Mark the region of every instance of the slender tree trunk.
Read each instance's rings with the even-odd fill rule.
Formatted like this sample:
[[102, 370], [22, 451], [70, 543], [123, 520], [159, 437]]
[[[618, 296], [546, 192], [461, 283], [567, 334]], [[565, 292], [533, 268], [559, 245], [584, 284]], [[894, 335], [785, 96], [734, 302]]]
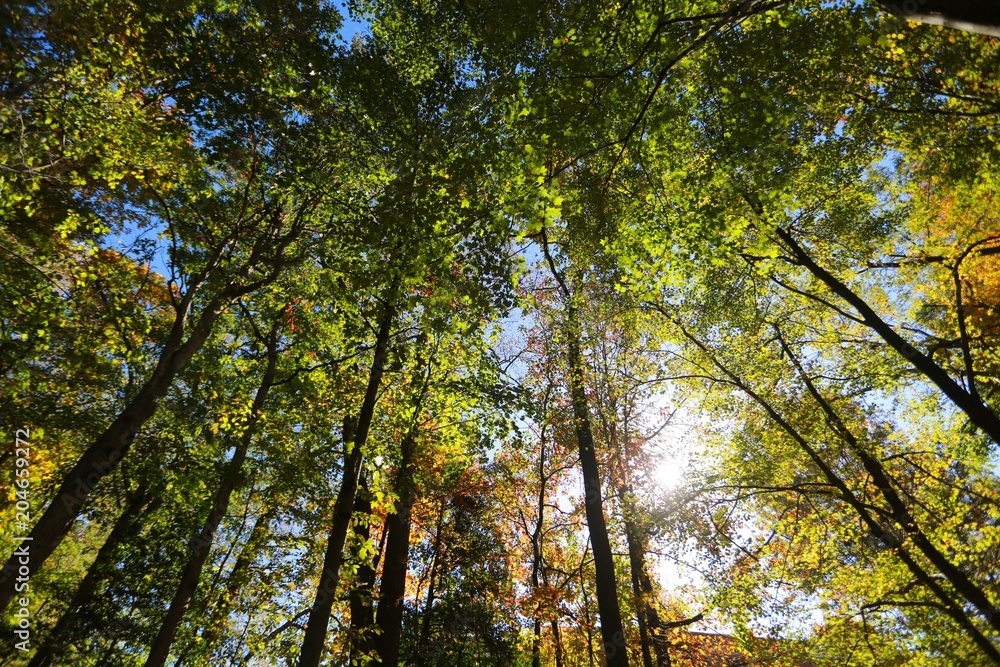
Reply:
[[[540, 434], [538, 466], [539, 488], [536, 505], [536, 523], [531, 535], [532, 549], [532, 561], [531, 582], [532, 590], [537, 592], [541, 578], [543, 546], [542, 544], [547, 480], [545, 474], [546, 446], [546, 429], [544, 424]], [[541, 661], [540, 651], [542, 622], [540, 609], [536, 608], [534, 622], [534, 634], [532, 648], [532, 667], [540, 667]], [[547, 395], [544, 403], [547, 407]]]
[[[102, 479], [113, 472], [127, 453], [140, 430], [155, 413], [161, 399], [167, 394], [176, 376], [203, 346], [225, 308], [234, 300], [272, 283], [280, 274], [283, 264], [275, 262], [261, 279], [245, 283], [267, 255], [280, 257], [301, 232], [304, 224], [303, 208], [287, 234], [262, 234], [254, 244], [247, 260], [233, 275], [224, 288], [206, 303], [191, 331], [185, 339], [185, 329], [198, 291], [218, 267], [238, 231], [234, 232], [215, 248], [202, 271], [192, 277], [187, 292], [177, 304], [175, 319], [152, 374], [136, 395], [110, 425], [86, 450], [63, 480], [57, 492], [30, 533], [30, 569], [35, 572], [52, 554], [68, 532], [84, 503]], [[6, 609], [14, 597], [20, 555], [15, 551], [0, 571], [0, 614]], [[275, 209], [272, 216], [271, 231], [277, 231], [282, 219], [281, 210]]]
[[406, 578], [408, 570], [411, 526], [411, 512], [415, 497], [413, 464], [412, 460], [413, 438], [408, 436], [402, 444], [400, 468], [396, 486], [397, 499], [394, 504], [394, 512], [386, 516], [386, 529], [388, 533], [385, 558], [383, 565], [376, 622], [380, 631], [377, 648], [382, 667], [394, 667], [398, 666]]
[[344, 556], [344, 548], [353, 510], [363, 458], [362, 452], [365, 447], [374, 412], [384, 366], [395, 310], [396, 287], [392, 286], [377, 334], [375, 351], [365, 396], [357, 421], [356, 431], [349, 438], [347, 423], [345, 419], [345, 462], [341, 487], [335, 503], [333, 520], [316, 595], [309, 617], [300, 654], [299, 667], [318, 667], [322, 657], [330, 615], [340, 577]]
[[221, 636], [221, 630], [226, 616], [232, 608], [232, 603], [249, 581], [250, 567], [257, 556], [261, 542], [269, 530], [271, 522], [277, 513], [277, 507], [272, 507], [258, 516], [245, 545], [237, 559], [226, 580], [225, 589], [210, 608], [208, 598], [202, 610], [208, 613], [208, 619], [201, 634], [201, 643], [209, 652]]
[[[344, 478], [334, 506], [333, 521], [324, 556], [324, 562], [317, 590], [307, 623], [299, 663], [300, 667], [317, 667], [321, 661], [326, 639], [326, 633], [334, 599], [340, 579], [340, 573], [343, 563], [347, 532], [351, 522], [354, 497], [357, 491], [358, 481], [363, 459], [356, 440], [350, 452], [346, 455], [343, 474]], [[345, 433], [349, 432], [346, 426], [347, 419], [345, 419]]]
[[583, 607], [584, 615], [584, 633], [587, 645], [587, 654], [590, 667], [594, 667], [595, 661], [595, 654], [593, 642], [592, 616], [590, 605], [590, 598], [587, 592], [582, 565], [580, 571], [580, 579], [581, 591], [584, 603]]
[[541, 667], [540, 647], [541, 643], [541, 629], [542, 625], [540, 617], [536, 615], [534, 619], [533, 628], [532, 653], [532, 667]]
[[446, 504], [442, 499], [436, 524], [436, 532], [433, 544], [433, 549], [431, 569], [429, 577], [428, 588], [424, 606], [424, 615], [421, 634], [422, 641], [426, 644], [430, 636], [431, 614], [436, 594], [435, 587], [439, 564], [443, 529]]
[[[625, 510], [626, 516], [624, 522], [630, 565], [632, 588], [636, 603], [637, 618], [643, 645], [642, 650], [644, 666], [649, 667], [653, 665], [652, 656], [656, 657], [656, 667], [670, 667], [670, 659], [664, 637], [660, 637], [660, 626], [658, 614], [651, 601], [654, 591], [646, 567], [644, 542], [634, 520], [627, 515], [633, 510]], [[630, 503], [625, 503], [622, 507], [627, 507]]]
[[[220, 585], [224, 585], [228, 579], [225, 569], [233, 555], [237, 552], [237, 548], [242, 545], [238, 558], [246, 551], [249, 544], [249, 539], [241, 539], [242, 527], [250, 516], [254, 493], [253, 488], [247, 493], [245, 505], [239, 521], [240, 525], [238, 532], [230, 542], [224, 554], [219, 560], [219, 565], [210, 580], [202, 595], [192, 602], [189, 611], [197, 618], [202, 618], [208, 609]], [[203, 636], [207, 628], [207, 621], [204, 621], [198, 633]], [[263, 515], [258, 515], [254, 522], [254, 527], [264, 519]], [[177, 657], [179, 661], [184, 654]]]
[[[627, 444], [622, 444], [613, 432], [612, 438], [619, 470], [616, 482], [616, 491], [622, 511], [629, 559], [632, 589], [635, 602], [635, 609], [642, 647], [643, 667], [653, 667], [652, 659], [655, 654], [657, 667], [670, 667], [670, 660], [665, 637], [660, 637], [660, 623], [658, 614], [653, 604], [654, 590], [647, 570], [645, 549], [646, 543], [636, 519], [638, 510], [634, 502], [632, 488], [627, 478], [627, 468], [631, 459]], [[625, 443], [628, 443], [627, 420], [626, 422]]]
[[551, 622], [551, 627], [553, 636], [555, 659], [556, 667], [563, 667], [563, 652], [558, 620], [554, 618]]
[[[31, 570], [36, 572], [62, 541], [83, 504], [100, 480], [115, 470], [141, 428], [155, 412], [159, 401], [167, 392], [176, 374], [203, 344], [221, 313], [221, 304], [204, 312], [198, 324], [185, 344], [167, 344], [151, 377], [134, 398], [107, 429], [84, 453], [64, 479], [58, 491], [30, 533], [30, 556]], [[6, 609], [14, 595], [17, 557], [13, 555], [0, 573], [0, 611]], [[184, 317], [179, 316], [177, 327], [183, 328]]]
[[[351, 651], [349, 661], [350, 665], [361, 664], [361, 657], [372, 649], [373, 638], [371, 633], [374, 622], [373, 591], [378, 561], [381, 554], [381, 548], [374, 558], [364, 557], [360, 547], [371, 539], [371, 525], [370, 520], [354, 525], [355, 542], [353, 556], [359, 563], [355, 583], [350, 592], [350, 607]], [[360, 489], [355, 501], [354, 514], [370, 517], [372, 512], [367, 478], [362, 474], [360, 481]]]
[[653, 667], [652, 656], [649, 634], [647, 628], [644, 595], [640, 584], [639, 573], [643, 565], [641, 560], [636, 558], [638, 550], [628, 525], [626, 525], [626, 534], [630, 565], [631, 580], [635, 611], [640, 638], [641, 653], [644, 667]]
[[416, 663], [421, 666], [426, 665], [431, 652], [430, 637], [431, 621], [436, 593], [435, 587], [441, 554], [441, 545], [444, 526], [444, 518], [447, 506], [446, 501], [442, 498], [436, 523], [436, 531], [433, 543], [431, 565], [429, 576], [428, 589], [425, 600], [421, 627], [420, 642], [421, 649], [418, 653]]
[[188, 606], [194, 595], [220, 523], [227, 513], [232, 494], [242, 480], [243, 468], [247, 453], [258, 425], [267, 396], [274, 383], [277, 360], [277, 342], [278, 324], [272, 327], [267, 345], [267, 367], [251, 406], [251, 416], [223, 476], [211, 509], [198, 536], [193, 539], [189, 546], [189, 558], [183, 570], [174, 596], [152, 644], [145, 663], [146, 667], [162, 667], [165, 663]]
[[640, 578], [640, 586], [646, 597], [646, 623], [650, 639], [656, 660], [657, 667], [671, 667], [671, 660], [669, 654], [669, 646], [664, 628], [663, 628], [656, 608], [649, 601], [653, 593], [652, 585], [648, 573], [643, 572]]
[[584, 383], [578, 324], [574, 311], [571, 315], [567, 344], [573, 411], [585, 492], [585, 510], [595, 564], [595, 581], [604, 651], [608, 667], [628, 667], [625, 636], [618, 603], [618, 595], [613, 556], [604, 515], [600, 476], [591, 428]]
[[[650, 631], [648, 624], [650, 606], [648, 596], [642, 585], [642, 579], [646, 577], [645, 566], [645, 542], [642, 537], [636, 518], [638, 509], [632, 499], [632, 489], [628, 480], [629, 457], [618, 437], [616, 425], [617, 415], [617, 405], [612, 401], [611, 410], [613, 416], [610, 422], [606, 420], [604, 426], [609, 435], [614, 454], [617, 470], [614, 474], [614, 483], [621, 510], [629, 559], [631, 585], [633, 597], [633, 605], [640, 637], [640, 648], [644, 667], [653, 667]], [[627, 420], [624, 437], [628, 442]]]
[[66, 644], [70, 640], [79, 623], [81, 612], [92, 604], [94, 595], [102, 581], [111, 573], [115, 557], [121, 545], [138, 534], [141, 529], [144, 517], [159, 505], [159, 499], [151, 500], [148, 489], [140, 488], [133, 493], [128, 502], [78, 587], [70, 604], [31, 661], [28, 667], [47, 667], [59, 660]]
[[603, 644], [607, 667], [628, 667], [628, 658], [625, 635], [618, 602], [618, 594], [613, 555], [604, 514], [599, 467], [594, 446], [584, 374], [579, 317], [573, 299], [573, 295], [555, 264], [545, 238], [543, 249], [551, 271], [559, 284], [565, 300], [567, 319], [565, 330], [571, 401], [585, 493], [585, 510], [595, 566], [595, 581]]
[[406, 581], [408, 570], [412, 507], [416, 499], [415, 474], [413, 458], [419, 419], [423, 403], [431, 378], [432, 356], [426, 359], [426, 370], [419, 390], [412, 399], [413, 417], [400, 446], [400, 464], [395, 486], [396, 500], [394, 504], [394, 511], [386, 517], [387, 544], [385, 560], [383, 566], [376, 623], [379, 629], [377, 648], [382, 667], [394, 667], [398, 666]]

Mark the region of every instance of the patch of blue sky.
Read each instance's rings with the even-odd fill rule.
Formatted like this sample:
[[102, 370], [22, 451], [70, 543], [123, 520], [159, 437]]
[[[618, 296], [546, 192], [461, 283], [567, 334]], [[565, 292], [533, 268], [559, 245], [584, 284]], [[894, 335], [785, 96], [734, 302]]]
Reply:
[[170, 277], [170, 264], [168, 246], [164, 241], [164, 237], [167, 232], [167, 226], [165, 222], [157, 218], [149, 224], [141, 225], [137, 224], [127, 225], [118, 231], [107, 234], [102, 238], [101, 245], [106, 248], [120, 253], [142, 263], [148, 263], [152, 271], [166, 277]]
[[340, 0], [335, 0], [334, 4], [343, 17], [343, 23], [338, 35], [338, 41], [347, 45], [351, 44], [356, 36], [364, 37], [371, 34], [371, 27], [369, 22], [363, 17], [351, 12], [347, 2]]

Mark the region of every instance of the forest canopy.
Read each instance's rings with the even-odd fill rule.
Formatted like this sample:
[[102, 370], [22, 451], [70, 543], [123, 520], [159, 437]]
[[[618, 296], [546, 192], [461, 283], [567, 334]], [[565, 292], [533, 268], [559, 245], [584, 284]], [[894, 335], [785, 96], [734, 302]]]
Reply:
[[1000, 666], [1000, 13], [994, 2], [831, 0], [619, 0], [615, 2], [328, 0], [16, 0], [0, 5], [0, 362], [0, 664], [20, 667], [214, 665], [518, 667]]

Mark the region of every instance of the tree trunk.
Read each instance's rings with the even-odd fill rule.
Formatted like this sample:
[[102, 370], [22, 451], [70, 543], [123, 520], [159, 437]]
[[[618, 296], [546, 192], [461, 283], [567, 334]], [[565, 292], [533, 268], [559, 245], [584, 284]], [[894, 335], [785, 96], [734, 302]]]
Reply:
[[425, 600], [421, 629], [421, 639], [420, 643], [421, 649], [417, 656], [416, 664], [422, 666], [427, 664], [427, 659], [432, 653], [430, 642], [431, 619], [436, 592], [435, 586], [441, 553], [441, 545], [444, 526], [444, 519], [447, 505], [446, 501], [442, 499], [436, 523], [436, 531], [433, 543], [433, 549], [427, 594]]
[[585, 510], [595, 564], [595, 582], [603, 646], [608, 667], [628, 667], [625, 636], [618, 603], [618, 595], [613, 556], [603, 510], [600, 475], [591, 428], [583, 375], [583, 366], [580, 348], [579, 331], [575, 310], [569, 306], [570, 320], [567, 344], [573, 412], [585, 492]]
[[536, 615], [534, 619], [533, 628], [532, 653], [532, 667], [541, 667], [540, 651], [541, 639], [541, 619]]
[[560, 286], [565, 302], [567, 317], [565, 332], [571, 401], [585, 493], [585, 510], [595, 566], [595, 581], [603, 644], [607, 667], [628, 667], [628, 659], [625, 635], [619, 607], [613, 555], [604, 514], [599, 467], [594, 446], [584, 374], [579, 317], [573, 301], [573, 295], [555, 264], [549, 250], [547, 238], [543, 237], [543, 250], [551, 271]]
[[638, 509], [634, 501], [632, 488], [626, 474], [631, 460], [628, 445], [627, 420], [623, 442], [619, 441], [616, 434], [612, 431], [612, 438], [618, 470], [616, 477], [616, 491], [622, 511], [630, 567], [631, 581], [638, 627], [640, 632], [641, 649], [644, 667], [653, 667], [653, 656], [656, 655], [656, 667], [671, 667], [666, 638], [660, 635], [660, 624], [659, 617], [653, 602], [654, 591], [646, 566], [646, 541], [636, 520]]
[[[176, 307], [176, 315], [166, 342], [150, 378], [112, 423], [87, 449], [63, 480], [59, 489], [30, 533], [30, 568], [34, 573], [48, 559], [64, 538], [88, 497], [100, 481], [114, 471], [128, 451], [143, 425], [155, 414], [160, 400], [167, 394], [176, 376], [205, 343], [226, 306], [236, 299], [271, 283], [279, 276], [284, 264], [275, 262], [261, 279], [243, 284], [264, 259], [265, 253], [279, 258], [302, 230], [301, 217], [286, 234], [264, 234], [255, 241], [248, 259], [232, 276], [221, 291], [208, 301], [186, 340], [185, 330], [197, 293], [221, 263], [225, 254], [238, 234], [236, 230], [214, 249], [204, 268], [191, 279], [189, 288]], [[6, 609], [14, 597], [19, 557], [15, 552], [0, 571], [0, 614]], [[280, 211], [275, 211], [274, 220], [281, 221]]]
[[908, 360], [922, 374], [942, 391], [968, 418], [970, 422], [980, 429], [996, 443], [1000, 444], [1000, 418], [983, 402], [952, 379], [950, 375], [931, 358], [913, 347], [886, 322], [861, 298], [846, 285], [816, 263], [788, 231], [778, 227], [775, 233], [790, 249], [798, 262], [839, 297], [851, 305], [860, 316], [863, 322], [899, 354]]
[[551, 627], [553, 635], [555, 658], [555, 667], [563, 667], [563, 653], [558, 621], [554, 618], [551, 622]]
[[299, 667], [318, 667], [322, 657], [331, 610], [339, 581], [347, 534], [350, 525], [363, 457], [362, 451], [365, 447], [374, 412], [387, 352], [387, 348], [394, 316], [396, 286], [390, 289], [390, 297], [386, 305], [376, 338], [375, 352], [365, 396], [357, 421], [356, 432], [349, 435], [348, 420], [345, 418], [345, 462], [341, 486], [334, 508], [334, 515], [316, 596], [310, 612], [300, 654]]
[[811, 395], [827, 416], [827, 422], [861, 459], [862, 465], [890, 509], [892, 518], [917, 548], [938, 570], [959, 594], [971, 603], [995, 630], [1000, 631], [1000, 615], [985, 592], [929, 540], [908, 509], [904, 501], [893, 487], [881, 462], [866, 451], [829, 403], [819, 392], [801, 364], [778, 332], [778, 339], [785, 353], [795, 366]]
[[[30, 568], [35, 573], [61, 543], [88, 497], [100, 481], [116, 469], [142, 427], [156, 411], [159, 402], [170, 388], [176, 375], [204, 344], [227, 303], [238, 294], [228, 287], [207, 305], [187, 339], [183, 339], [185, 325], [193, 300], [193, 294], [182, 302], [170, 335], [150, 378], [113, 422], [87, 449], [63, 480], [61, 486], [30, 533]], [[18, 556], [12, 555], [0, 573], [0, 612], [6, 609], [14, 597]]]
[[278, 327], [275, 323], [268, 340], [267, 367], [252, 404], [250, 418], [223, 476], [211, 509], [198, 536], [193, 539], [189, 547], [189, 558], [183, 570], [174, 596], [151, 647], [145, 663], [146, 667], [161, 667], [165, 664], [187, 608], [196, 590], [202, 571], [210, 553], [218, 527], [227, 513], [232, 494], [242, 480], [243, 466], [268, 394], [274, 382], [277, 359], [277, 339]]
[[386, 516], [386, 529], [388, 533], [385, 558], [383, 565], [376, 622], [380, 632], [377, 648], [382, 667], [394, 667], [398, 666], [406, 578], [408, 570], [412, 507], [415, 497], [412, 460], [413, 440], [411, 435], [402, 443], [400, 470], [396, 486], [397, 499], [394, 504], [394, 512]]
[[653, 667], [652, 656], [656, 657], [656, 667], [670, 667], [670, 660], [665, 637], [660, 636], [660, 624], [658, 614], [651, 600], [654, 593], [651, 581], [646, 569], [644, 541], [633, 519], [627, 516], [630, 510], [626, 510], [625, 529], [630, 565], [632, 587], [636, 602], [636, 612], [643, 644], [642, 649], [644, 667]]
[[583, 607], [584, 617], [583, 629], [587, 647], [588, 661], [589, 667], [595, 667], [595, 653], [593, 643], [593, 627], [590, 603], [590, 597], [587, 592], [583, 569], [581, 565], [580, 574], [580, 578], [581, 592], [584, 603]]
[[[354, 527], [355, 541], [354, 557], [359, 563], [354, 587], [350, 590], [350, 606], [351, 652], [348, 665], [362, 664], [361, 657], [371, 651], [373, 642], [372, 629], [374, 622], [373, 591], [379, 557], [381, 556], [381, 543], [378, 553], [372, 558], [362, 557], [361, 548], [362, 544], [368, 542], [371, 536], [371, 525], [369, 520]], [[360, 479], [360, 491], [355, 499], [354, 513], [371, 517], [372, 509], [367, 480], [363, 474]]]
[[640, 582], [639, 572], [643, 565], [642, 560], [637, 558], [637, 546], [628, 525], [626, 525], [627, 546], [629, 555], [631, 580], [635, 611], [640, 638], [641, 653], [644, 667], [653, 667], [650, 640], [646, 620], [647, 616], [645, 608], [646, 604]]
[[905, 19], [993, 36], [1000, 36], [1000, 4], [993, 0], [879, 0], [878, 4], [885, 11]]
[[138, 533], [142, 526], [142, 519], [160, 503], [159, 499], [151, 501], [148, 489], [139, 488], [132, 494], [126, 507], [118, 519], [78, 587], [70, 604], [31, 661], [28, 667], [47, 667], [59, 660], [66, 644], [70, 640], [79, 623], [82, 611], [92, 603], [93, 597], [102, 581], [111, 573], [116, 553], [121, 545]]
[[426, 370], [420, 390], [412, 399], [413, 417], [400, 446], [400, 464], [395, 486], [397, 499], [394, 503], [394, 511], [386, 517], [387, 542], [385, 560], [383, 565], [376, 622], [380, 632], [377, 643], [378, 654], [382, 667], [394, 667], [398, 666], [406, 579], [408, 570], [412, 507], [416, 497], [413, 460], [416, 434], [424, 398], [430, 382], [432, 357], [426, 359]]
[[[545, 464], [546, 426], [543, 424], [539, 441], [539, 453], [538, 466], [539, 488], [536, 506], [537, 516], [535, 526], [531, 534], [532, 552], [531, 586], [533, 591], [537, 591], [542, 577], [542, 561], [543, 547], [542, 543], [547, 480], [545, 473]], [[533, 632], [532, 657], [532, 667], [540, 667], [541, 663], [540, 649], [541, 645], [541, 629], [542, 625], [541, 610], [536, 606]], [[543, 404], [547, 407], [547, 397]]]

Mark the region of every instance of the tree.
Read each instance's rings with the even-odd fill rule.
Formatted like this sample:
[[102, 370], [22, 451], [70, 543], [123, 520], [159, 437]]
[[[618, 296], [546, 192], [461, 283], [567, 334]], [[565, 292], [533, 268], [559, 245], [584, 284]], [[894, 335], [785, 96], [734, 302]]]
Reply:
[[569, 390], [572, 398], [573, 417], [584, 484], [585, 504], [592, 548], [594, 552], [598, 602], [600, 613], [604, 655], [609, 665], [628, 666], [628, 657], [624, 630], [620, 615], [616, 577], [604, 513], [601, 480], [590, 417], [584, 377], [585, 369], [581, 349], [581, 328], [578, 307], [572, 300], [580, 298], [568, 285], [565, 277], [556, 265], [550, 250], [547, 236], [543, 236], [543, 249], [552, 275], [559, 285], [566, 307], [565, 338]]

